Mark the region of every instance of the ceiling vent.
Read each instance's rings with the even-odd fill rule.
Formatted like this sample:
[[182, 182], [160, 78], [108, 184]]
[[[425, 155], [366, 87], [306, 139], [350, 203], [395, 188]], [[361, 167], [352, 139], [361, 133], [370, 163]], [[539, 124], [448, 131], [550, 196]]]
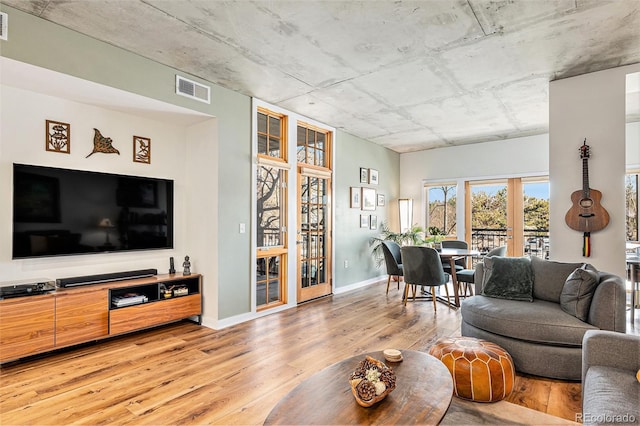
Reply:
[[210, 87], [209, 87], [187, 79], [176, 74], [176, 94], [194, 99], [205, 103], [210, 104]]
[[0, 12], [0, 39], [6, 41], [8, 38], [8, 14], [4, 12]]

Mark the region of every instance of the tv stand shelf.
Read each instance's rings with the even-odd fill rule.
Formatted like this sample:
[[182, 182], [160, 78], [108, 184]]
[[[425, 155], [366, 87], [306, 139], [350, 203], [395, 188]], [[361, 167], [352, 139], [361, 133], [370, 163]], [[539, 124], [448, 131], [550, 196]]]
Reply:
[[[106, 338], [197, 316], [198, 325], [202, 318], [202, 276], [198, 274], [187, 275], [167, 274], [75, 287], [59, 288], [53, 293], [0, 300], [0, 363], [57, 349]], [[132, 303], [125, 306], [114, 306], [114, 300], [135, 295], [143, 297], [131, 299]]]

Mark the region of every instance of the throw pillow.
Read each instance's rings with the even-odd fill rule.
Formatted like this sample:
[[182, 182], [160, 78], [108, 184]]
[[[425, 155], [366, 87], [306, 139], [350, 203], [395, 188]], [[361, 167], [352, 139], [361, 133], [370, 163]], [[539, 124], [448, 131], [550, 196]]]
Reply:
[[533, 273], [531, 267], [531, 263], [529, 257], [505, 257], [496, 256], [492, 257], [488, 257], [483, 260], [485, 270], [483, 277], [483, 289], [482, 294], [489, 297], [514, 300], [527, 301], [533, 302]]
[[584, 264], [582, 268], [577, 268], [566, 280], [561, 293], [560, 300], [561, 309], [583, 321], [586, 321], [589, 311], [594, 292], [599, 282], [598, 273], [589, 268], [589, 265]]
[[560, 303], [560, 296], [564, 284], [567, 278], [575, 269], [583, 266], [583, 262], [577, 263], [559, 262], [546, 260], [533, 256], [531, 259], [531, 264], [534, 275], [534, 287], [533, 292], [534, 298], [557, 303]]

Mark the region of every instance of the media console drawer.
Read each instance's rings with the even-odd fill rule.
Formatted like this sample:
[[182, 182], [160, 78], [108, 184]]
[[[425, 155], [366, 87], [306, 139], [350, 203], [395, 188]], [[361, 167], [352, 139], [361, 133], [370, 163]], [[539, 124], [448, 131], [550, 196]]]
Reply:
[[35, 353], [54, 349], [55, 339], [55, 298], [50, 295], [45, 295], [12, 299], [0, 300], [0, 363]]
[[166, 300], [141, 304], [112, 310], [110, 311], [109, 324], [109, 334], [114, 335], [145, 328], [201, 314], [201, 294], [194, 294]]

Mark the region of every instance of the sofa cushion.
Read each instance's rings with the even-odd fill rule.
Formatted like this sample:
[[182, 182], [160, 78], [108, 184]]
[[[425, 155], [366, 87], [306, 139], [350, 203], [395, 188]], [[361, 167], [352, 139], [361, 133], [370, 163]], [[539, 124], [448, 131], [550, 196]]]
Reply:
[[560, 303], [560, 296], [565, 282], [568, 277], [574, 270], [583, 266], [583, 263], [570, 263], [550, 261], [535, 257], [531, 257], [531, 264], [534, 276], [533, 293], [533, 298], [558, 303]]
[[634, 419], [630, 421], [630, 417], [634, 417], [636, 422], [640, 419], [640, 410], [638, 402], [640, 398], [640, 386], [633, 375], [627, 370], [607, 366], [593, 365], [587, 371], [583, 385], [583, 407], [582, 420], [585, 425], [594, 424], [633, 423]]
[[536, 299], [531, 303], [519, 301], [491, 298], [479, 295], [462, 300], [461, 314], [465, 322], [477, 328], [496, 334], [516, 339], [545, 344], [575, 347], [581, 347], [584, 333], [588, 330], [597, 328], [563, 311], [558, 303], [550, 302]]
[[574, 316], [583, 321], [587, 320], [588, 315], [594, 291], [599, 282], [599, 278], [598, 273], [587, 269], [585, 264], [582, 268], [578, 268], [572, 272], [565, 282], [560, 297], [560, 305], [562, 310]]
[[483, 278], [483, 287], [482, 294], [486, 296], [504, 299], [528, 301], [533, 301], [533, 274], [531, 268], [531, 263], [529, 257], [506, 257], [494, 256], [483, 259], [485, 272]]

